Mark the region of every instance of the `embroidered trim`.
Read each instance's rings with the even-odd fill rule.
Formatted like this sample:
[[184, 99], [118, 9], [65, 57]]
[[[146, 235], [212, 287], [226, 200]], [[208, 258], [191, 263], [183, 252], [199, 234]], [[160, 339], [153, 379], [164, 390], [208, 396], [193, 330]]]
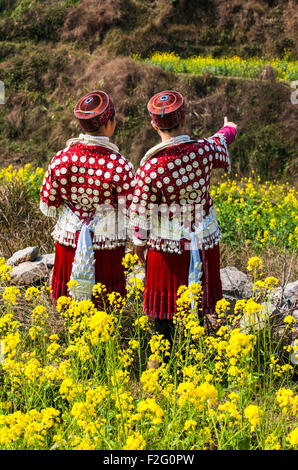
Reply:
[[67, 150], [72, 144], [74, 144], [81, 143], [85, 145], [97, 145], [108, 149], [112, 151], [113, 152], [119, 153], [119, 148], [114, 144], [110, 142], [108, 137], [104, 136], [93, 136], [86, 134], [80, 134], [78, 138], [74, 138], [67, 140], [66, 145]]
[[40, 201], [40, 209], [42, 213], [46, 216], [50, 217], [55, 218], [57, 214], [57, 208], [54, 206], [49, 206], [44, 202], [41, 199]]
[[[181, 240], [177, 240], [163, 239], [160, 237], [156, 237], [152, 236], [147, 242], [147, 245], [158, 251], [162, 251], [165, 252], [182, 254]], [[221, 238], [221, 232], [219, 228], [218, 231], [210, 236], [203, 238], [203, 242], [201, 243], [198, 242], [198, 248], [206, 250], [207, 249], [211, 249], [220, 242]]]
[[[221, 238], [221, 231], [216, 218], [216, 209], [213, 205], [208, 216], [204, 217], [202, 227], [195, 227], [194, 232], [196, 233], [197, 245], [199, 249], [211, 249], [214, 245], [218, 244]], [[178, 227], [175, 225], [172, 232], [174, 236], [171, 238], [165, 235], [163, 238], [161, 231], [155, 231], [151, 230], [149, 239], [147, 243], [154, 249], [174, 253], [182, 253], [181, 248], [181, 239], [186, 239], [190, 240], [193, 232], [188, 233], [187, 231], [183, 230], [183, 227]], [[167, 232], [168, 235], [169, 230]]]
[[151, 246], [154, 250], [172, 253], [176, 253], [181, 254], [182, 252], [181, 241], [179, 240], [175, 240], [163, 239], [159, 237], [153, 237], [153, 236], [148, 240], [147, 245]]
[[86, 300], [92, 300], [94, 282], [89, 280], [83, 280], [81, 279], [78, 286], [76, 286], [72, 287], [70, 291], [71, 295], [72, 298], [77, 301]]
[[187, 135], [183, 135], [179, 136], [173, 137], [156, 145], [148, 150], [142, 159], [140, 163], [140, 167], [144, 165], [147, 161], [155, 155], [155, 154], [164, 149], [175, 145], [179, 145], [183, 143], [188, 143], [192, 142], [189, 136]]
[[[121, 227], [119, 231], [117, 223], [112, 224], [112, 220], [104, 218], [100, 212], [96, 212], [95, 215], [90, 223], [90, 229], [94, 232], [93, 243], [93, 249], [113, 249], [117, 247], [125, 245], [127, 238], [127, 231], [125, 227]], [[64, 205], [59, 211], [59, 216], [52, 234], [54, 240], [65, 246], [70, 246], [74, 248], [77, 246], [76, 239], [76, 232], [80, 230], [83, 224], [83, 223], [76, 214], [74, 214], [68, 206]], [[116, 215], [113, 216], [113, 222], [117, 221], [117, 212], [115, 208]]]

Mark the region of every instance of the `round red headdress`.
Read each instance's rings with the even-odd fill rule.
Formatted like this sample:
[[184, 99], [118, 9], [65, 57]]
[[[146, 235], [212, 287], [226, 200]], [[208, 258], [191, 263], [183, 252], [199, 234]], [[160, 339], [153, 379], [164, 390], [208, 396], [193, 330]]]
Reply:
[[149, 101], [147, 107], [151, 118], [154, 123], [161, 129], [170, 129], [177, 126], [185, 117], [185, 110], [183, 96], [178, 92], [171, 90], [156, 93]]
[[74, 114], [78, 121], [80, 125], [84, 130], [92, 132], [97, 130], [103, 125], [110, 119], [111, 119], [114, 113], [114, 107], [113, 103], [108, 94], [102, 91], [97, 90], [89, 93], [81, 98], [76, 105], [74, 109]]

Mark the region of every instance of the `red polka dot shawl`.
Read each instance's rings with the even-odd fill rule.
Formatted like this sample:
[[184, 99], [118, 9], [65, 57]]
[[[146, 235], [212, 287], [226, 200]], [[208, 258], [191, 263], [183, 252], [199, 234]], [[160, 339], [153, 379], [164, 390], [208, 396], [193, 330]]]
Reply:
[[[78, 222], [97, 216], [99, 223], [95, 226], [93, 241], [95, 249], [112, 248], [124, 244], [126, 240], [126, 222], [127, 212], [132, 200], [135, 181], [134, 169], [132, 163], [119, 153], [97, 145], [88, 145], [81, 143], [76, 143], [57, 153], [52, 160], [45, 175], [40, 192], [40, 209], [45, 215], [53, 217], [60, 215], [53, 234], [54, 239], [63, 245], [76, 247], [75, 234], [79, 227]], [[121, 217], [119, 217], [117, 210], [121, 210]], [[119, 220], [121, 220], [121, 230], [119, 226]]]
[[[209, 191], [211, 170], [218, 168], [229, 168], [230, 164], [228, 146], [236, 137], [236, 129], [226, 125], [210, 138], [203, 138], [197, 141], [191, 141], [170, 146], [161, 150], [140, 167], [136, 174], [136, 184], [132, 203], [130, 208], [131, 222], [135, 229], [134, 238], [137, 245], [141, 238], [150, 246], [162, 251], [179, 253], [181, 249], [180, 242], [182, 237], [181, 228], [177, 222], [181, 216], [175, 218], [175, 211], [180, 210], [186, 213], [183, 220], [188, 222], [189, 231], [193, 231], [196, 222], [194, 208], [200, 206], [206, 228], [203, 234], [203, 248], [211, 248], [220, 240], [220, 230], [216, 220], [216, 213]], [[167, 215], [169, 222], [161, 226], [160, 220], [156, 223], [156, 218], [151, 216], [158, 206], [161, 215], [165, 206], [170, 209]]]

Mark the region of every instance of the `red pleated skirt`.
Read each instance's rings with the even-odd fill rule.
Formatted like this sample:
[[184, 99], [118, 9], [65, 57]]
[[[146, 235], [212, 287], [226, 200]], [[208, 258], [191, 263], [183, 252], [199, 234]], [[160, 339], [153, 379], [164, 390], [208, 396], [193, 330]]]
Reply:
[[[122, 260], [125, 255], [125, 246], [121, 246], [113, 249], [94, 250], [95, 264], [95, 283], [101, 283], [105, 285], [108, 293], [111, 292], [119, 292], [122, 296], [126, 295], [126, 282]], [[57, 242], [56, 243], [55, 258], [51, 284], [53, 292], [52, 294], [52, 298], [55, 303], [60, 296], [65, 296], [69, 295], [67, 285], [68, 281], [69, 282], [75, 255], [75, 249], [69, 246], [65, 246]]]
[[[188, 281], [190, 254], [190, 250], [186, 250], [179, 254], [162, 252], [149, 248], [146, 261], [146, 281], [144, 295], [144, 311], [149, 316], [153, 318], [166, 319], [172, 319], [176, 311], [177, 290], [182, 285], [187, 285]], [[200, 251], [203, 271], [202, 284], [203, 291], [202, 304], [202, 314], [204, 315], [215, 312], [216, 302], [222, 298], [222, 286], [220, 276], [220, 255], [219, 244], [210, 249]]]

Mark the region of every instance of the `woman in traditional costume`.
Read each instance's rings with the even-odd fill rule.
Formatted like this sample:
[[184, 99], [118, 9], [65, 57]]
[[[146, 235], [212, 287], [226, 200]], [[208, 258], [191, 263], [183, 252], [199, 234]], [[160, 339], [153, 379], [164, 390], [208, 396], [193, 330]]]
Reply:
[[[127, 210], [131, 202], [135, 182], [133, 165], [119, 151], [118, 147], [110, 141], [116, 126], [114, 105], [110, 97], [103, 91], [93, 91], [80, 99], [74, 109], [74, 114], [83, 132], [78, 137], [68, 140], [64, 149], [57, 152], [49, 166], [42, 184], [40, 195], [40, 209], [47, 216], [58, 218], [53, 234], [56, 244], [55, 259], [52, 277], [52, 295], [55, 303], [60, 296], [69, 295], [78, 300], [92, 299], [94, 283], [101, 283], [106, 286], [107, 292], [118, 291], [122, 296], [126, 294], [124, 269], [122, 265], [127, 237], [126, 222]], [[67, 284], [70, 280], [77, 281], [70, 284], [72, 288], [68, 289]]]
[[[185, 122], [185, 107], [183, 97], [180, 93], [171, 90], [158, 93], [151, 98], [147, 106], [152, 125], [161, 138], [161, 143], [150, 149], [145, 155], [136, 174], [136, 183], [133, 200], [130, 210], [132, 227], [134, 227], [134, 240], [135, 250], [142, 262], [146, 263], [146, 282], [144, 294], [144, 311], [155, 320], [155, 329], [171, 342], [173, 331], [173, 316], [176, 312], [177, 289], [181, 286], [197, 282], [201, 283], [203, 291], [202, 304], [202, 312], [204, 316], [214, 313], [216, 302], [222, 298], [222, 288], [220, 276], [220, 261], [219, 242], [222, 234], [216, 219], [216, 210], [209, 192], [211, 169], [230, 167], [228, 147], [236, 137], [237, 125], [225, 119], [224, 126], [212, 137], [193, 140], [183, 133]], [[145, 261], [145, 249], [148, 254]]]

